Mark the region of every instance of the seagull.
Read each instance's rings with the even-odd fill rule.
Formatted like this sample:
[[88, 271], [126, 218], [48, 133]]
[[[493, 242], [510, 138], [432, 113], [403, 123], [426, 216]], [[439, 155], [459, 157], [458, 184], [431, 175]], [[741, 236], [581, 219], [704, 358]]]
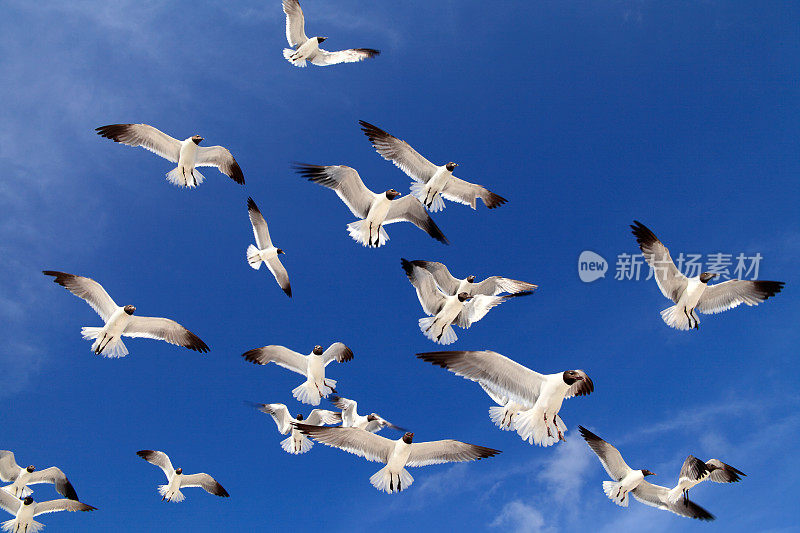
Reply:
[[325, 367], [332, 362], [344, 363], [353, 359], [353, 353], [347, 346], [340, 342], [336, 342], [325, 350], [319, 345], [315, 346], [310, 354], [306, 356], [284, 347], [276, 345], [265, 346], [247, 351], [242, 355], [246, 360], [256, 364], [265, 365], [272, 362], [280, 366], [298, 373], [306, 377], [306, 381], [292, 391], [293, 395], [298, 401], [315, 406], [319, 405], [322, 397], [327, 398], [331, 392], [335, 392], [336, 380], [325, 378]]
[[707, 314], [716, 314], [738, 306], [743, 303], [749, 306], [756, 305], [781, 291], [785, 282], [770, 281], [732, 280], [710, 286], [706, 284], [719, 274], [704, 272], [697, 277], [687, 278], [677, 269], [668, 250], [648, 228], [637, 220], [631, 227], [645, 259], [653, 269], [656, 282], [663, 295], [673, 301], [675, 305], [661, 311], [661, 317], [668, 326], [681, 330], [698, 329], [700, 324], [695, 311]]
[[90, 350], [97, 354], [112, 358], [123, 357], [129, 353], [121, 339], [123, 335], [129, 337], [141, 337], [162, 340], [172, 344], [182, 346], [198, 352], [208, 352], [209, 348], [200, 338], [176, 322], [165, 318], [132, 316], [137, 308], [132, 305], [118, 306], [100, 284], [89, 278], [56, 271], [43, 271], [43, 274], [55, 277], [54, 282], [64, 287], [72, 293], [85, 301], [98, 313], [105, 323], [104, 327], [83, 327], [81, 331], [84, 339], [96, 339]]
[[337, 396], [331, 396], [329, 400], [338, 408], [342, 411], [340, 416], [343, 427], [354, 427], [365, 430], [372, 433], [376, 433], [385, 427], [389, 427], [398, 431], [407, 432], [406, 429], [395, 425], [384, 419], [374, 412], [366, 416], [357, 414], [357, 402], [353, 400]]
[[360, 120], [359, 124], [377, 152], [385, 159], [392, 162], [415, 181], [411, 186], [411, 193], [431, 211], [437, 212], [445, 208], [443, 197], [449, 200], [476, 208], [476, 201], [479, 197], [490, 210], [507, 202], [507, 200], [479, 185], [464, 181], [452, 175], [458, 163], [450, 162], [438, 167], [420, 154], [406, 142], [395, 137], [370, 123]]
[[714, 520], [714, 516], [704, 509], [693, 502], [686, 500], [671, 504], [668, 500], [668, 488], [646, 482], [644, 477], [656, 474], [646, 469], [633, 470], [626, 464], [619, 451], [613, 446], [582, 426], [579, 426], [579, 431], [590, 447], [598, 457], [607, 473], [615, 481], [603, 481], [603, 489], [607, 496], [617, 505], [627, 507], [629, 502], [628, 494], [632, 494], [640, 502], [657, 508], [667, 510], [681, 516], [702, 520]]
[[747, 476], [743, 472], [717, 459], [710, 459], [708, 462], [704, 462], [690, 454], [685, 461], [680, 472], [678, 483], [675, 488], [669, 491], [667, 498], [670, 503], [674, 503], [678, 501], [681, 495], [683, 495], [684, 502], [688, 501], [688, 490], [707, 479], [717, 483], [728, 483], [739, 482], [742, 476]]
[[418, 324], [424, 335], [436, 343], [446, 345], [457, 341], [457, 336], [452, 328], [453, 324], [465, 329], [483, 318], [489, 310], [510, 298], [531, 295], [531, 290], [503, 296], [471, 295], [467, 292], [463, 292], [450, 296], [446, 295], [438, 289], [431, 273], [423, 268], [417, 267], [405, 259], [401, 259], [401, 263], [410, 281], [415, 288], [423, 310], [430, 316], [419, 319]]
[[291, 435], [279, 443], [286, 453], [298, 455], [308, 452], [313, 446], [313, 442], [293, 426], [293, 422], [302, 421], [306, 424], [315, 426], [340, 423], [342, 418], [341, 414], [329, 410], [319, 409], [312, 410], [308, 417], [304, 419], [303, 414], [298, 414], [293, 420], [285, 404], [277, 403], [273, 404], [253, 403], [254, 407], [260, 411], [269, 414], [274, 420], [280, 433], [284, 435], [289, 434]]
[[199, 487], [204, 489], [208, 493], [222, 497], [229, 497], [229, 493], [211, 476], [205, 473], [183, 475], [182, 468], [175, 469], [166, 453], [152, 450], [141, 450], [136, 453], [148, 462], [161, 468], [167, 477], [168, 485], [159, 485], [158, 491], [162, 496], [162, 501], [182, 502], [185, 498], [180, 489], [186, 488]]
[[278, 254], [286, 254], [283, 250], [274, 246], [271, 240], [266, 222], [263, 216], [252, 198], [248, 196], [248, 212], [256, 242], [255, 246], [251, 244], [247, 250], [247, 260], [251, 267], [257, 270], [264, 262], [284, 292], [290, 297], [292, 296], [291, 288], [287, 272], [280, 261]]
[[455, 278], [443, 263], [423, 260], [409, 261], [413, 265], [425, 269], [431, 273], [439, 289], [444, 293], [451, 296], [464, 292], [472, 296], [481, 294], [491, 296], [497, 295], [504, 292], [512, 294], [527, 291], [534, 291], [539, 286], [530, 283], [497, 276], [492, 276], [476, 283], [476, 275], [471, 275], [463, 279]]
[[392, 188], [378, 195], [366, 187], [355, 169], [344, 165], [327, 166], [299, 164], [295, 167], [301, 176], [309, 180], [334, 190], [354, 215], [360, 219], [347, 225], [350, 236], [365, 247], [381, 247], [389, 238], [382, 225], [403, 221], [410, 222], [444, 244], [449, 243], [441, 231], [417, 200], [410, 196], [395, 200], [401, 194]]
[[[526, 408], [514, 414], [514, 427], [524, 440], [546, 447], [564, 439], [563, 434], [567, 429], [558, 415], [564, 399], [592, 394], [594, 387], [593, 382], [583, 370], [571, 370], [547, 375], [536, 372], [496, 352], [486, 350], [482, 351], [462, 351], [417, 353], [417, 357], [482, 385], [485, 391], [498, 398], [518, 403]], [[551, 430], [551, 423], [556, 430]]]
[[45, 483], [54, 484], [58, 493], [72, 500], [79, 500], [76, 492], [64, 473], [57, 467], [53, 466], [39, 471], [32, 465], [23, 468], [16, 463], [13, 451], [0, 450], [0, 480], [4, 482], [11, 482], [12, 484], [1, 488], [18, 498], [29, 496], [33, 491], [26, 485]]
[[0, 507], [16, 517], [0, 524], [0, 529], [7, 532], [38, 533], [45, 525], [32, 519], [42, 514], [64, 511], [94, 511], [96, 508], [72, 499], [59, 499], [42, 502], [35, 502], [32, 497], [28, 496], [21, 500], [4, 491], [0, 490]]
[[229, 150], [221, 146], [202, 147], [197, 145], [205, 139], [199, 135], [194, 135], [182, 141], [174, 138], [147, 124], [113, 124], [96, 128], [98, 135], [129, 146], [140, 146], [178, 165], [175, 169], [166, 174], [166, 179], [176, 186], [192, 188], [203, 182], [205, 178], [195, 167], [215, 167], [239, 184], [244, 184], [245, 180], [241, 169]]
[[399, 439], [394, 441], [373, 433], [354, 427], [324, 427], [296, 424], [297, 428], [317, 441], [332, 447], [336, 447], [364, 458], [369, 461], [380, 462], [387, 465], [370, 477], [371, 484], [379, 490], [390, 494], [404, 490], [411, 486], [413, 478], [404, 467], [417, 467], [443, 463], [472, 461], [494, 456], [502, 452], [494, 449], [453, 440], [443, 440], [417, 443], [413, 443], [414, 433], [407, 432]]
[[329, 52], [318, 47], [328, 37], [313, 37], [309, 39], [305, 34], [304, 23], [304, 15], [298, 0], [283, 0], [283, 10], [286, 15], [286, 35], [289, 45], [297, 49], [283, 49], [284, 58], [297, 67], [306, 67], [306, 60], [317, 66], [326, 66], [336, 64], [357, 62], [380, 55], [380, 51], [368, 48], [360, 48]]

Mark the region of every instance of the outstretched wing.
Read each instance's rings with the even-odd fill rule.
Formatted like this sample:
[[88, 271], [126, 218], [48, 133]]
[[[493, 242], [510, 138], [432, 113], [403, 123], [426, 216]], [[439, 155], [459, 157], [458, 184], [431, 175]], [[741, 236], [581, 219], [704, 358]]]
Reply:
[[96, 508], [78, 501], [70, 499], [57, 499], [44, 502], [35, 502], [34, 516], [61, 511], [68, 511], [73, 512], [80, 511], [84, 512], [97, 510]]
[[690, 500], [685, 500], [680, 497], [676, 503], [669, 503], [667, 497], [669, 490], [665, 487], [652, 484], [646, 481], [642, 481], [632, 492], [633, 496], [640, 502], [650, 506], [669, 511], [681, 516], [707, 521], [714, 520], [714, 516], [710, 513]]
[[430, 272], [441, 291], [448, 295], [453, 296], [457, 291], [461, 281], [460, 279], [454, 277], [443, 263], [430, 261], [417, 260], [409, 262], [414, 266], [422, 268]]
[[228, 176], [238, 184], [244, 184], [245, 182], [242, 170], [228, 149], [221, 146], [209, 146], [211, 147], [198, 146], [195, 166], [210, 166], [217, 167], [220, 171]]
[[423, 309], [427, 314], [432, 316], [437, 314], [443, 307], [446, 301], [446, 296], [437, 287], [434, 278], [429, 271], [417, 266], [413, 263], [401, 258], [401, 264], [409, 280], [415, 288], [418, 298]]
[[182, 346], [198, 352], [204, 353], [209, 351], [209, 347], [198, 337], [193, 333], [175, 321], [167, 318], [155, 317], [132, 316], [123, 334], [123, 335], [136, 338], [151, 338], [165, 341], [171, 344]]
[[379, 50], [367, 48], [357, 48], [331, 52], [319, 48], [319, 53], [313, 55], [309, 59], [312, 63], [318, 66], [325, 66], [343, 63], [361, 62], [365, 59], [374, 57], [380, 54]]
[[506, 199], [488, 190], [482, 186], [451, 176], [447, 181], [441, 193], [446, 199], [471, 206], [474, 210], [476, 207], [476, 199], [480, 198], [489, 209], [495, 208], [507, 202]]
[[627, 475], [632, 470], [626, 463], [617, 449], [612, 445], [582, 426], [579, 426], [579, 431], [589, 446], [599, 458], [605, 470], [612, 479], [619, 481]]
[[248, 209], [248, 213], [251, 223], [256, 243], [259, 249], [266, 249], [273, 245], [272, 244], [267, 224], [262, 214], [256, 204], [251, 197], [248, 197], [247, 203]]
[[418, 353], [417, 357], [423, 360], [439, 366], [467, 379], [488, 385], [493, 391], [525, 405], [533, 405], [539, 396], [541, 385], [544, 381], [544, 376], [498, 353], [488, 351], [446, 351]]
[[118, 307], [102, 286], [97, 282], [90, 278], [79, 276], [57, 271], [43, 271], [43, 274], [55, 277], [54, 282], [64, 287], [72, 293], [87, 302], [101, 317], [106, 322]]
[[700, 297], [696, 309], [702, 313], [709, 314], [716, 314], [734, 308], [743, 303], [749, 306], [754, 306], [777, 294], [784, 286], [784, 282], [768, 281], [734, 280], [730, 280], [725, 282], [708, 286]]
[[322, 355], [324, 364], [326, 366], [332, 362], [335, 361], [339, 363], [347, 362], [353, 359], [354, 356], [352, 350], [344, 344], [340, 342], [336, 342], [329, 346]]
[[406, 464], [407, 466], [414, 467], [453, 462], [466, 462], [494, 456], [502, 452], [498, 450], [450, 439], [411, 444], [411, 452]]
[[700, 480], [708, 470], [705, 463], [692, 455], [689, 455], [684, 462], [679, 475], [679, 479], [685, 479], [693, 481]]
[[290, 46], [298, 46], [308, 40], [304, 30], [304, 15], [298, 0], [283, 0], [283, 10], [286, 15], [286, 34], [287, 40]]
[[290, 422], [292, 418], [285, 404], [277, 403], [273, 404], [253, 403], [251, 405], [262, 412], [270, 415], [275, 422], [278, 429], [281, 434], [287, 434], [291, 427]]
[[472, 291], [473, 295], [483, 294], [491, 296], [506, 292], [511, 294], [526, 291], [533, 291], [539, 287], [534, 284], [522, 281], [506, 278], [499, 276], [492, 276], [480, 282], [475, 284]]
[[425, 183], [431, 179], [436, 172], [437, 167], [411, 147], [408, 143], [395, 137], [383, 130], [365, 121], [359, 120], [360, 127], [370, 141], [377, 152], [385, 159], [392, 162], [405, 173], [415, 181]]
[[729, 483], [738, 482], [741, 480], [740, 476], [747, 476], [743, 472], [717, 459], [711, 459], [705, 463], [706, 465], [716, 467], [711, 473], [709, 477], [710, 480], [717, 483]]
[[410, 195], [398, 199], [392, 200], [383, 224], [389, 224], [402, 221], [410, 222], [427, 233], [428, 235], [445, 244], [449, 244], [449, 242], [419, 201]]
[[469, 328], [471, 324], [480, 320], [493, 308], [511, 298], [526, 296], [532, 294], [531, 290], [522, 292], [500, 296], [495, 296], [477, 295], [467, 302], [462, 310], [456, 318], [456, 322], [460, 327]]
[[[13, 452], [6, 450], [0, 450], [0, 481], [7, 482], [11, 482], [15, 481], [19, 473], [20, 469], [19, 465], [17, 465]], [[15, 510], [14, 514], [16, 514]]]
[[688, 285], [688, 279], [678, 270], [673, 261], [668, 250], [649, 229], [636, 219], [631, 227], [646, 261], [652, 267], [657, 284], [663, 295], [676, 303]]
[[307, 374], [307, 357], [282, 346], [276, 345], [270, 345], [246, 351], [243, 355], [245, 359], [255, 364], [265, 365], [272, 362], [282, 367], [306, 376]]
[[341, 413], [334, 412], [329, 410], [321, 409], [314, 409], [309, 414], [304, 421], [308, 425], [337, 424], [342, 421]]
[[145, 124], [114, 124], [96, 128], [97, 133], [101, 136], [123, 144], [135, 147], [140, 146], [172, 162], [177, 163], [180, 155], [181, 142], [152, 126]]
[[318, 426], [296, 423], [295, 427], [315, 440], [329, 446], [336, 447], [353, 454], [363, 457], [369, 461], [386, 463], [394, 447], [395, 442], [362, 429], [351, 427], [340, 427]]
[[181, 479], [181, 488], [201, 487], [208, 493], [222, 497], [229, 497], [229, 493], [211, 476], [205, 473], [184, 475]]
[[53, 466], [33, 473], [28, 484], [34, 484], [47, 483], [54, 484], [58, 493], [73, 501], [79, 499], [74, 488], [69, 481], [65, 474], [57, 467]]
[[12, 515], [16, 515], [22, 503], [20, 499], [14, 496], [9, 492], [0, 488], [0, 508], [12, 514]]
[[366, 187], [355, 169], [344, 165], [332, 166], [327, 166], [304, 164], [296, 164], [294, 167], [300, 175], [315, 183], [333, 189], [356, 217], [365, 218], [375, 197], [374, 193]]
[[161, 468], [169, 480], [174, 475], [175, 470], [167, 454], [161, 451], [149, 450], [140, 450], [136, 454], [148, 462]]

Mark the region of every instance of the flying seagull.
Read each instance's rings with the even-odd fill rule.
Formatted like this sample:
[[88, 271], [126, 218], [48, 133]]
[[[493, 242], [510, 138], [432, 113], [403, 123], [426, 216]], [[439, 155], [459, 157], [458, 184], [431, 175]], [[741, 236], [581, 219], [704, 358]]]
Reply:
[[264, 365], [272, 362], [282, 367], [300, 374], [306, 377], [306, 381], [292, 391], [294, 398], [303, 403], [318, 406], [322, 397], [327, 398], [330, 393], [335, 391], [337, 381], [325, 377], [325, 367], [332, 362], [344, 363], [353, 359], [353, 353], [347, 346], [340, 342], [336, 342], [325, 350], [319, 345], [315, 346], [310, 354], [306, 356], [284, 347], [276, 345], [271, 345], [250, 350], [243, 354], [244, 359], [255, 364]]
[[286, 253], [281, 249], [275, 247], [271, 240], [266, 222], [263, 216], [252, 198], [248, 196], [248, 212], [256, 242], [255, 246], [251, 244], [247, 250], [247, 260], [251, 267], [257, 270], [264, 262], [284, 292], [290, 297], [292, 296], [291, 288], [287, 272], [277, 255]]
[[0, 507], [16, 517], [0, 524], [0, 530], [15, 533], [38, 533], [45, 525], [32, 519], [43, 514], [63, 511], [94, 511], [96, 508], [72, 499], [59, 499], [42, 502], [35, 502], [32, 497], [28, 496], [21, 500], [4, 491], [0, 490]]
[[680, 472], [678, 484], [673, 489], [669, 491], [667, 498], [670, 503], [676, 503], [682, 494], [685, 501], [688, 501], [688, 490], [707, 479], [717, 483], [728, 483], [739, 482], [742, 476], [747, 476], [743, 472], [717, 459], [711, 459], [708, 461], [704, 462], [690, 454], [685, 461]]
[[360, 219], [347, 225], [350, 236], [355, 240], [365, 246], [374, 247], [382, 246], [389, 238], [382, 225], [403, 221], [410, 222], [444, 244], [448, 244], [447, 239], [422, 206], [414, 197], [408, 196], [395, 200], [401, 194], [392, 188], [378, 195], [365, 186], [356, 170], [347, 166], [326, 166], [298, 164], [295, 167], [299, 174], [309, 180], [334, 190], [354, 215]]
[[471, 295], [465, 291], [449, 297], [437, 288], [434, 278], [428, 270], [416, 266], [402, 258], [401, 263], [410, 281], [415, 288], [419, 300], [425, 313], [430, 316], [419, 319], [418, 324], [424, 335], [434, 342], [445, 345], [455, 342], [458, 338], [453, 329], [453, 324], [465, 329], [469, 328], [473, 323], [479, 321], [493, 308], [510, 298], [531, 295], [531, 290], [503, 296]]
[[317, 441], [332, 447], [336, 447], [364, 458], [369, 461], [385, 463], [387, 465], [371, 476], [370, 483], [379, 490], [388, 493], [399, 492], [410, 487], [414, 479], [404, 467], [417, 467], [443, 463], [472, 461], [497, 455], [501, 451], [454, 440], [443, 440], [417, 443], [413, 443], [414, 433], [405, 433], [397, 442], [355, 427], [320, 427], [300, 424], [296, 424], [297, 428]]
[[626, 464], [619, 451], [613, 446], [582, 426], [579, 426], [579, 431], [590, 447], [598, 457], [607, 473], [615, 481], [603, 481], [603, 489], [607, 496], [617, 505], [627, 507], [629, 502], [628, 494], [632, 494], [640, 502], [657, 508], [667, 510], [681, 516], [703, 520], [713, 520], [714, 516], [701, 507], [687, 499], [671, 504], [668, 499], [669, 489], [645, 481], [645, 477], [656, 474], [646, 469], [633, 470]]
[[297, 49], [283, 49], [283, 56], [293, 65], [299, 67], [306, 67], [306, 60], [317, 66], [326, 66], [336, 64], [357, 62], [380, 55], [380, 51], [368, 48], [360, 48], [329, 52], [318, 47], [328, 37], [313, 37], [309, 39], [305, 34], [304, 23], [304, 15], [298, 0], [283, 0], [283, 10], [286, 15], [286, 35], [289, 45]]
[[162, 501], [181, 502], [186, 498], [180, 490], [186, 488], [199, 487], [204, 489], [208, 493], [222, 497], [229, 497], [228, 492], [211, 476], [205, 473], [191, 474], [183, 474], [182, 468], [175, 469], [166, 453], [152, 450], [141, 450], [136, 453], [146, 461], [161, 468], [168, 480], [167, 485], [159, 485], [158, 491], [162, 496]]
[[147, 124], [114, 124], [95, 128], [98, 134], [113, 141], [135, 147], [140, 146], [172, 162], [177, 163], [177, 167], [166, 174], [167, 180], [177, 186], [193, 188], [204, 181], [204, 177], [195, 167], [215, 167], [239, 184], [244, 184], [244, 177], [241, 169], [229, 150], [221, 146], [200, 147], [199, 143], [205, 139], [199, 135], [194, 135], [182, 141], [174, 138]]
[[558, 415], [564, 399], [592, 394], [594, 387], [593, 382], [583, 370], [571, 370], [547, 375], [536, 372], [496, 352], [486, 350], [482, 351], [462, 351], [417, 353], [417, 357], [482, 385], [485, 391], [501, 400], [512, 401], [526, 408], [513, 414], [514, 427], [524, 440], [546, 447], [564, 439], [563, 434], [567, 429]]
[[341, 414], [329, 410], [319, 409], [312, 410], [308, 417], [304, 418], [302, 414], [298, 414], [295, 418], [291, 416], [285, 404], [277, 403], [273, 404], [253, 403], [254, 407], [260, 411], [269, 414], [274, 420], [280, 433], [284, 435], [289, 434], [291, 435], [279, 443], [286, 453], [298, 455], [308, 452], [313, 446], [313, 442], [293, 426], [293, 422], [302, 421], [306, 424], [315, 426], [340, 423], [342, 419]]
[[661, 311], [661, 317], [667, 325], [680, 330], [699, 329], [699, 321], [694, 311], [708, 314], [714, 314], [734, 308], [743, 303], [749, 306], [756, 305], [781, 291], [785, 282], [770, 281], [732, 280], [710, 286], [706, 284], [719, 274], [704, 272], [697, 277], [687, 278], [677, 269], [668, 250], [648, 228], [637, 220], [631, 227], [645, 259], [653, 269], [656, 282], [663, 295], [673, 301], [675, 305]]
[[443, 263], [423, 260], [409, 261], [414, 266], [422, 268], [431, 273], [439, 289], [447, 295], [452, 296], [464, 292], [471, 296], [480, 295], [494, 296], [505, 292], [512, 294], [527, 291], [534, 291], [539, 286], [530, 283], [497, 276], [492, 276], [479, 282], [475, 282], [476, 276], [470, 275], [463, 279], [455, 278]]
[[341, 421], [343, 427], [354, 427], [365, 430], [372, 433], [376, 433], [385, 427], [389, 427], [398, 431], [407, 432], [406, 429], [395, 425], [384, 419], [374, 412], [367, 415], [359, 415], [357, 411], [357, 401], [337, 396], [331, 396], [329, 399], [331, 403], [341, 410]]
[[18, 498], [29, 496], [33, 491], [26, 485], [45, 483], [54, 484], [58, 493], [72, 500], [79, 500], [76, 492], [66, 476], [59, 468], [54, 466], [37, 471], [32, 464], [25, 468], [21, 467], [16, 463], [14, 453], [7, 450], [0, 450], [0, 480], [4, 482], [11, 482], [11, 484], [1, 488]]
[[91, 348], [94, 353], [108, 357], [123, 357], [129, 353], [121, 339], [122, 336], [148, 338], [162, 340], [172, 344], [182, 346], [198, 352], [208, 352], [209, 348], [200, 338], [176, 322], [167, 318], [132, 316], [137, 309], [132, 305], [118, 306], [99, 283], [89, 278], [56, 271], [42, 271], [46, 275], [55, 277], [54, 282], [64, 287], [72, 293], [85, 301], [98, 313], [105, 323], [104, 327], [83, 327], [81, 331], [84, 339], [96, 339]]
[[452, 175], [458, 163], [450, 162], [438, 167], [420, 154], [406, 142], [395, 137], [370, 123], [360, 120], [359, 123], [375, 149], [384, 159], [391, 161], [414, 181], [411, 186], [411, 193], [431, 211], [436, 212], [445, 208], [443, 198], [476, 208], [476, 201], [479, 197], [490, 210], [507, 202], [507, 200], [479, 185], [464, 181]]

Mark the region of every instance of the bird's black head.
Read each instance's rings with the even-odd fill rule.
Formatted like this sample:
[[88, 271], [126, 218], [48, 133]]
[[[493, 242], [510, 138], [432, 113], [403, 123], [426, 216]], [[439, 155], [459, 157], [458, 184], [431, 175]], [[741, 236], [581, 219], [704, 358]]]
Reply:
[[475, 275], [471, 275], [466, 278], [467, 282], [472, 283], [473, 283], [476, 277]]
[[302, 414], [298, 414], [296, 417], [296, 420], [301, 421], [305, 418], [303, 416]]
[[321, 355], [323, 354], [323, 350], [322, 346], [318, 345], [316, 345], [313, 349], [313, 354], [317, 355]]
[[388, 189], [385, 194], [388, 199], [391, 200], [401, 195], [401, 193], [400, 193], [394, 189]]
[[644, 477], [645, 476], [657, 475], [654, 473], [646, 469], [642, 469], [641, 471]]
[[414, 433], [410, 432], [408, 432], [404, 434], [402, 438], [403, 442], [407, 444], [411, 444], [413, 440]]
[[127, 305], [123, 308], [125, 313], [129, 315], [133, 315], [136, 309], [136, 307], [132, 305]]
[[457, 297], [460, 302], [463, 302], [471, 299], [474, 298], [467, 293], [465, 292], [461, 292], [463, 293], [459, 293]]
[[33, 465], [29, 465], [26, 469], [27, 472], [31, 473], [35, 471], [35, 466]]
[[175, 470], [175, 473], [179, 475], [182, 474], [182, 467], [181, 469], [180, 467]]
[[23, 500], [23, 504], [26, 505], [31, 505], [34, 501], [32, 497], [30, 495]]
[[445, 166], [446, 169], [450, 172], [451, 172], [459, 165], [456, 163], [452, 162], [448, 162]]
[[713, 472], [713, 471], [718, 469], [722, 469], [723, 468], [719, 466], [712, 463], [705, 463], [706, 467], [709, 472]]
[[197, 145], [199, 145], [200, 142], [204, 140], [204, 138], [199, 135], [195, 135], [191, 137], [191, 140]]
[[277, 249], [277, 254], [285, 254], [285, 252], [281, 249]]
[[576, 381], [580, 381], [584, 380], [584, 376], [579, 371], [573, 370], [568, 370], [563, 372], [563, 381], [568, 385], [573, 385]]
[[328, 38], [326, 37], [318, 37], [320, 36], [316, 37], [318, 44], [319, 44], [326, 40]]
[[718, 274], [715, 274], [707, 272], [704, 272], [700, 274], [699, 278], [701, 282], [706, 284], [713, 278], [718, 276]]
[[367, 420], [370, 421], [374, 421], [378, 419], [378, 416], [374, 413], [370, 413], [372, 414], [367, 415]]

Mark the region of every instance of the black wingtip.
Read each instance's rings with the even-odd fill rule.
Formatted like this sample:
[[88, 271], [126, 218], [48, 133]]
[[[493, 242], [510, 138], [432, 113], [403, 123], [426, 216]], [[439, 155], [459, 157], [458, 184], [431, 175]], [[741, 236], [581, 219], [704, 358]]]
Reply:
[[353, 50], [355, 50], [358, 52], [365, 54], [367, 58], [371, 58], [380, 55], [380, 50], [373, 49], [367, 48], [357, 48]]
[[112, 124], [95, 128], [95, 132], [102, 137], [110, 139], [116, 142], [120, 142], [119, 137], [127, 132], [129, 127], [133, 124]]
[[156, 452], [153, 450], [140, 450], [135, 453], [143, 459], [146, 460], [154, 454]]
[[287, 287], [281, 289], [285, 292], [285, 293], [290, 299], [292, 296], [292, 290], [290, 285], [287, 285]]
[[414, 264], [404, 258], [401, 258], [401, 265], [407, 276], [411, 281], [413, 274], [413, 270]]
[[494, 193], [490, 191], [487, 191], [487, 194], [481, 197], [483, 201], [488, 209], [493, 209], [507, 203], [507, 199]]
[[183, 346], [188, 349], [202, 353], [207, 353], [210, 349], [207, 344], [203, 341], [196, 335], [191, 332], [188, 332], [188, 340]]
[[242, 171], [238, 163], [234, 159], [229, 169], [229, 177], [233, 180], [238, 184], [243, 185], [245, 184], [245, 179]]
[[260, 211], [256, 204], [252, 198], [252, 197], [248, 196], [247, 201], [247, 203], [248, 211], [252, 211], [260, 213]]
[[260, 352], [261, 348], [255, 348], [248, 351], [242, 354], [245, 359], [251, 363], [261, 365], [262, 363], [258, 361], [257, 357], [259, 352]]
[[63, 489], [63, 494], [67, 499], [78, 501], [79, 498], [74, 488], [70, 482], [66, 479]]
[[640, 246], [649, 245], [655, 242], [658, 242], [658, 239], [652, 231], [643, 224], [637, 220], [634, 220], [634, 223], [630, 226], [632, 233], [636, 238], [637, 242]]

